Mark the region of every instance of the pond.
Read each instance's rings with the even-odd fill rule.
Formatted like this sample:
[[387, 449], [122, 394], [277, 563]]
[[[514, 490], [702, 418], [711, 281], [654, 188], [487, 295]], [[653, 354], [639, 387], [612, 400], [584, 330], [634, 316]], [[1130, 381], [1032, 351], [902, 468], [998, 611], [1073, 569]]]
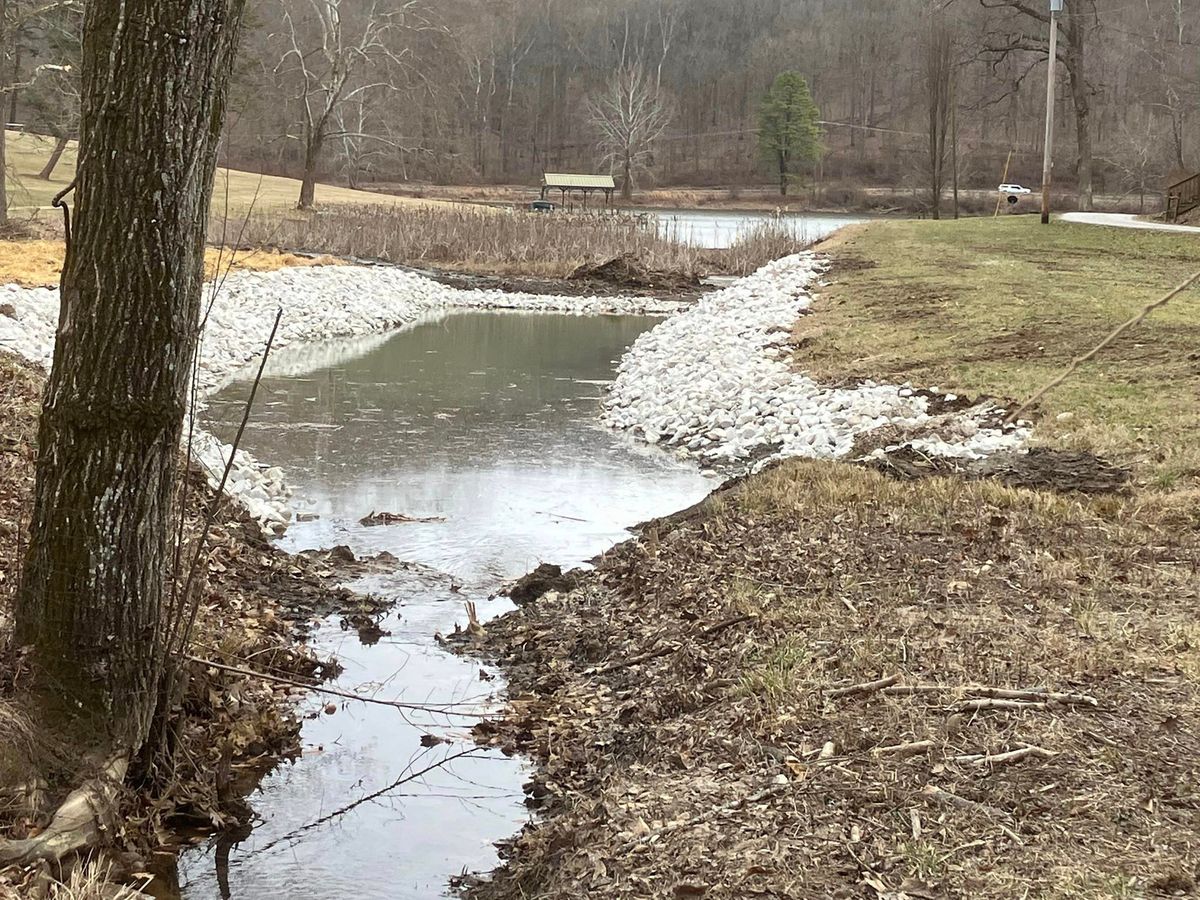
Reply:
[[[724, 211], [691, 209], [653, 211], [663, 234], [685, 243], [704, 248], [727, 248], [735, 241], [738, 235], [760, 224], [777, 218], [773, 212]], [[825, 237], [843, 226], [866, 220], [862, 218], [835, 214], [805, 213], [783, 213], [777, 219], [789, 227], [798, 239], [809, 243]]]
[[[506, 599], [487, 600], [502, 583], [546, 561], [575, 566], [626, 538], [628, 526], [696, 503], [714, 487], [694, 466], [601, 426], [598, 405], [623, 351], [656, 319], [491, 312], [448, 314], [391, 336], [322, 345], [276, 359], [259, 389], [259, 404], [242, 446], [259, 458], [284, 467], [303, 511], [316, 518], [293, 525], [281, 543], [290, 551], [346, 544], [359, 556], [386, 551], [415, 566], [370, 577], [350, 586], [398, 601], [381, 625], [387, 634], [369, 648], [332, 618], [319, 628], [312, 643], [345, 665], [336, 688], [471, 710], [493, 708], [503, 680], [473, 661], [441, 651], [432, 637], [465, 621], [464, 602], [475, 601], [482, 619], [509, 609]], [[250, 800], [262, 822], [236, 847], [215, 841], [184, 854], [179, 863], [182, 895], [190, 900], [227, 897], [329, 900], [336, 897], [425, 898], [444, 896], [449, 878], [463, 871], [487, 871], [498, 863], [493, 843], [516, 832], [528, 818], [522, 785], [528, 778], [522, 761], [472, 744], [467, 717], [422, 714], [346, 701], [331, 715], [323, 714], [324, 697], [305, 702], [304, 755], [266, 778]], [[213, 398], [207, 414], [220, 437], [231, 438], [249, 385], [239, 382]], [[365, 528], [359, 518], [384, 511], [436, 520]], [[424, 747], [424, 734], [450, 740]]]

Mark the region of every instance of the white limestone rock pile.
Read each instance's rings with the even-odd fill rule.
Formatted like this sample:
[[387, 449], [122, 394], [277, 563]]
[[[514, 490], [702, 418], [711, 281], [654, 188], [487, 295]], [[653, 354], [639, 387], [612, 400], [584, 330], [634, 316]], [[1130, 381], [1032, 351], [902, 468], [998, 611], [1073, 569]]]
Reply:
[[613, 427], [631, 429], [650, 442], [676, 445], [714, 465], [787, 456], [836, 457], [849, 453], [858, 435], [889, 425], [920, 432], [921, 437], [909, 442], [928, 453], [974, 458], [1020, 445], [1026, 436], [1024, 429], [1003, 429], [987, 425], [989, 409], [985, 406], [950, 415], [930, 416], [926, 398], [914, 394], [910, 387], [866, 382], [854, 388], [829, 388], [791, 370], [787, 342], [793, 322], [812, 305], [809, 289], [825, 265], [814, 254], [802, 254], [775, 261], [642, 335], [622, 360], [605, 405], [605, 418]]

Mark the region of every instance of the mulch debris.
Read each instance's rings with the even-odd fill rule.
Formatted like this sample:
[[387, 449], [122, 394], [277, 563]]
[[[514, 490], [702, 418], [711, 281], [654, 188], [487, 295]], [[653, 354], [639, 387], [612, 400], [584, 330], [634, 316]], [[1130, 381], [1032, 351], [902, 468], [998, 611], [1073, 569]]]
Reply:
[[1194, 891], [1200, 858], [1200, 635], [1194, 613], [1200, 601], [1198, 521], [1193, 512], [953, 478], [901, 481], [852, 465], [790, 461], [717, 493], [696, 511], [643, 526], [639, 537], [612, 550], [570, 593], [551, 592], [492, 623], [464, 644], [502, 664], [510, 684], [506, 715], [476, 728], [479, 741], [532, 756], [538, 765], [526, 792], [539, 817], [501, 850], [505, 864], [489, 879], [466, 879], [461, 886], [476, 900], [575, 897], [840, 897], [847, 898], [1108, 897]]

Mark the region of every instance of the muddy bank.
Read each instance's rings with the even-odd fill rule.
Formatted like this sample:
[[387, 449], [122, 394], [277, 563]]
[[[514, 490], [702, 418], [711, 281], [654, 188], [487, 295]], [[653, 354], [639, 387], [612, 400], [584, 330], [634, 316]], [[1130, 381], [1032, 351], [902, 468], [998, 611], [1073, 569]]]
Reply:
[[[334, 671], [336, 663], [311, 654], [304, 641], [311, 624], [330, 613], [362, 614], [371, 602], [336, 586], [339, 580], [370, 565], [328, 553], [291, 556], [266, 543], [258, 526], [239, 506], [226, 500], [218, 505], [204, 561], [200, 604], [190, 656], [229, 667], [222, 670], [198, 661], [184, 663], [185, 694], [171, 721], [174, 756], [169, 760], [142, 762], [131, 775], [110, 828], [111, 840], [103, 855], [113, 863], [112, 878], [117, 883], [137, 872], [158, 872], [160, 882], [170, 885], [177, 834], [235, 830], [247, 824], [253, 812], [243, 799], [262, 775], [299, 750], [295, 701], [305, 685], [317, 685]], [[7, 741], [20, 718], [27, 663], [12, 639], [11, 607], [23, 550], [21, 540], [31, 500], [42, 372], [0, 352], [0, 568], [0, 740], [6, 747], [0, 770], [0, 840], [28, 838], [42, 829], [77, 775], [66, 747], [62, 766], [47, 763], [48, 746], [35, 736], [16, 753]], [[213, 496], [202, 474], [194, 469], [187, 476], [185, 535], [194, 541]], [[29, 890], [48, 877], [39, 869], [0, 872], [0, 889]], [[274, 683], [232, 671], [239, 668], [266, 671], [296, 684]], [[33, 770], [49, 780], [29, 795], [21, 784]]]
[[639, 537], [612, 550], [570, 594], [552, 592], [489, 625], [471, 647], [504, 665], [512, 696], [504, 720], [477, 728], [480, 740], [528, 753], [539, 763], [527, 799], [543, 816], [504, 848], [507, 863], [492, 879], [467, 885], [473, 898], [659, 897], [1109, 897], [1112, 891], [1186, 893], [1196, 884], [1200, 839], [1194, 787], [1200, 774], [1200, 658], [1194, 625], [1200, 545], [1186, 509], [1009, 488], [996, 482], [937, 477], [908, 482], [838, 463], [788, 461], [721, 491], [690, 513], [645, 525]]

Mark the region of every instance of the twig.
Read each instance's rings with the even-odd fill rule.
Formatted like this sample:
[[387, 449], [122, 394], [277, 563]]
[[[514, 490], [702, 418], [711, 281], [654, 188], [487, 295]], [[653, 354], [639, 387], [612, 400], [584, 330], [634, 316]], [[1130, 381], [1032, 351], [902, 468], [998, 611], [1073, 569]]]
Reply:
[[832, 699], [852, 695], [873, 693], [896, 684], [900, 679], [901, 675], [895, 674], [878, 680], [827, 690], [825, 696]]
[[1001, 710], [1043, 709], [1047, 707], [1047, 702], [1004, 699], [990, 699], [982, 699], [968, 700], [952, 708], [954, 712], [975, 712], [992, 709]]
[[969, 689], [968, 693], [979, 694], [985, 697], [1020, 700], [1042, 701], [1051, 705], [1076, 705], [1094, 707], [1099, 707], [1100, 703], [1096, 698], [1084, 694], [1053, 692], [1038, 689], [1016, 690], [993, 688], [981, 688], [977, 689]]
[[930, 684], [912, 684], [910, 685], [895, 685], [883, 689], [883, 693], [897, 696], [949, 692], [956, 692], [966, 696], [976, 696], [986, 698], [1035, 701], [1051, 705], [1070, 705], [1096, 707], [1100, 706], [1100, 701], [1089, 695], [1076, 693], [1056, 692], [1038, 688], [1026, 689], [1008, 689], [979, 686], [965, 686]]
[[394, 700], [385, 700], [361, 695], [250, 669], [233, 666], [185, 654], [184, 659], [225, 672], [246, 676], [327, 695], [365, 703], [407, 710], [413, 710], [480, 719], [483, 715], [479, 713], [457, 712], [449, 707], [456, 704], [438, 705], [414, 703]]
[[930, 751], [934, 745], [933, 740], [922, 740], [875, 748], [872, 752], [874, 756], [892, 756], [905, 757], [924, 754]]
[[1193, 285], [1200, 277], [1200, 272], [1196, 272], [1170, 291], [1155, 301], [1145, 306], [1138, 314], [1120, 325], [1091, 350], [1074, 360], [1060, 375], [1037, 391], [1006, 417], [1005, 424], [1012, 424], [1020, 414], [1055, 388], [1061, 384], [1083, 364], [1093, 358], [1103, 349], [1112, 343], [1126, 331], [1139, 324], [1154, 310], [1163, 306], [1175, 297]]
[[956, 756], [954, 761], [962, 763], [972, 763], [982, 765], [998, 765], [1022, 761], [1031, 756], [1043, 759], [1050, 759], [1058, 754], [1035, 745], [1027, 745], [1018, 749], [996, 754], [977, 754]]
[[550, 511], [534, 511], [534, 513], [550, 517], [558, 518], [581, 523], [588, 523], [588, 520]]
[[[168, 657], [181, 654], [186, 647], [194, 626], [200, 602], [191, 600], [192, 586], [212, 527], [242, 439], [252, 411], [255, 398], [282, 318], [283, 310], [280, 306], [267, 340], [258, 370], [245, 405], [242, 419], [230, 450], [230, 454], [206, 515], [179, 599], [182, 608], [173, 609], [166, 649]], [[188, 620], [181, 631], [177, 629], [182, 620], [181, 612]], [[188, 603], [192, 604], [190, 612], [185, 610]]]

